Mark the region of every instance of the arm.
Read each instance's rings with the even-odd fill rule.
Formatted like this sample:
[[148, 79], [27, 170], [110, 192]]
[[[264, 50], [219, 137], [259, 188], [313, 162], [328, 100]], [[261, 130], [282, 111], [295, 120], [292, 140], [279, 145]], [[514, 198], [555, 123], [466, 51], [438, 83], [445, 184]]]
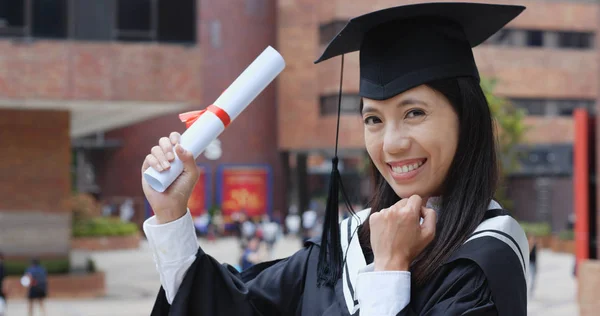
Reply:
[[183, 217], [167, 224], [156, 224], [151, 217], [143, 225], [153, 252], [154, 258], [162, 286], [151, 315], [254, 315], [257, 310], [262, 315], [275, 310], [275, 314], [287, 311], [295, 311], [299, 303], [298, 298], [303, 288], [304, 273], [308, 250], [301, 250], [293, 256], [284, 260], [262, 263], [240, 274], [231, 266], [221, 264], [205, 253], [198, 246], [191, 217], [188, 211]]
[[153, 254], [155, 265], [160, 277], [160, 281], [165, 293], [168, 303], [171, 304], [176, 295], [177, 291], [183, 280], [186, 272], [195, 260], [199, 245], [197, 241], [192, 218], [189, 209], [184, 216], [174, 221], [164, 224], [158, 224], [154, 216], [148, 219], [144, 222], [143, 227]]

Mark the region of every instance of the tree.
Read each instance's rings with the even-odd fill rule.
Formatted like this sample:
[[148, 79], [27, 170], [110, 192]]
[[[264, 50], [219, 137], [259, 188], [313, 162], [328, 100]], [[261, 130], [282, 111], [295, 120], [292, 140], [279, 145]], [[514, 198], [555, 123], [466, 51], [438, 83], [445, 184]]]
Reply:
[[520, 167], [519, 158], [522, 153], [518, 151], [516, 146], [523, 141], [525, 134], [529, 127], [525, 124], [524, 119], [527, 113], [522, 109], [516, 108], [506, 99], [499, 96], [494, 93], [497, 82], [497, 80], [492, 78], [481, 78], [481, 86], [489, 105], [491, 113], [495, 122], [497, 141], [497, 148], [501, 169], [499, 173], [499, 183], [495, 198], [506, 208], [511, 209], [513, 205], [512, 201], [508, 197], [506, 191], [506, 182], [511, 173], [518, 171]]

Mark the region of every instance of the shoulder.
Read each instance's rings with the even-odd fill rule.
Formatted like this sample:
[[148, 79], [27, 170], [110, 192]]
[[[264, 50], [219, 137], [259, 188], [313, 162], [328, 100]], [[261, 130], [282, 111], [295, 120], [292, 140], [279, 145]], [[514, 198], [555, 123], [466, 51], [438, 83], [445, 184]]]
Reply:
[[499, 256], [504, 256], [512, 258], [511, 262], [518, 262], [520, 269], [525, 274], [528, 267], [528, 252], [529, 248], [526, 236], [522, 228], [514, 218], [509, 215], [498, 215], [490, 218], [482, 222], [470, 236], [459, 250], [459, 254], [467, 252], [479, 258], [478, 264], [483, 265], [490, 265]]
[[524, 232], [516, 220], [508, 215], [500, 215], [488, 219], [482, 222], [466, 241], [451, 257], [449, 261], [450, 266], [464, 259], [472, 261], [471, 265], [460, 267], [457, 272], [461, 270], [469, 272], [471, 277], [479, 269], [483, 274], [495, 298], [498, 310], [501, 315], [526, 315], [527, 296], [526, 283], [526, 277], [529, 264], [528, 245]]

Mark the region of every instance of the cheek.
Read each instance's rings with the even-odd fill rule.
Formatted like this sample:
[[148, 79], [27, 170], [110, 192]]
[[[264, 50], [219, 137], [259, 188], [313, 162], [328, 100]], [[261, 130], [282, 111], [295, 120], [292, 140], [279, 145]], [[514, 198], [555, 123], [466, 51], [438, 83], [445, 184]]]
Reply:
[[371, 159], [375, 165], [379, 168], [381, 163], [380, 161], [382, 148], [382, 144], [380, 140], [374, 133], [370, 132], [365, 128], [364, 135], [365, 147]]

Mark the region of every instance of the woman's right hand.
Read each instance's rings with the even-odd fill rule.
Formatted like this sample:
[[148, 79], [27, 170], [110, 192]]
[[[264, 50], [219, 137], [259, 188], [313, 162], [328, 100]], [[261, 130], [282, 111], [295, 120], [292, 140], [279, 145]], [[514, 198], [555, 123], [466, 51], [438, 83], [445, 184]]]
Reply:
[[[172, 132], [169, 137], [161, 137], [157, 146], [152, 147], [150, 154], [146, 156], [141, 169], [143, 191], [151, 207], [154, 212], [158, 223], [163, 224], [173, 221], [185, 215], [187, 208], [187, 204], [194, 187], [199, 177], [199, 171], [192, 153], [183, 149], [179, 143], [181, 136], [178, 132]], [[170, 162], [174, 161], [175, 157], [175, 152], [183, 164], [183, 171], [175, 181], [163, 193], [153, 190], [143, 177], [143, 173], [150, 167], [160, 172], [170, 168]]]

